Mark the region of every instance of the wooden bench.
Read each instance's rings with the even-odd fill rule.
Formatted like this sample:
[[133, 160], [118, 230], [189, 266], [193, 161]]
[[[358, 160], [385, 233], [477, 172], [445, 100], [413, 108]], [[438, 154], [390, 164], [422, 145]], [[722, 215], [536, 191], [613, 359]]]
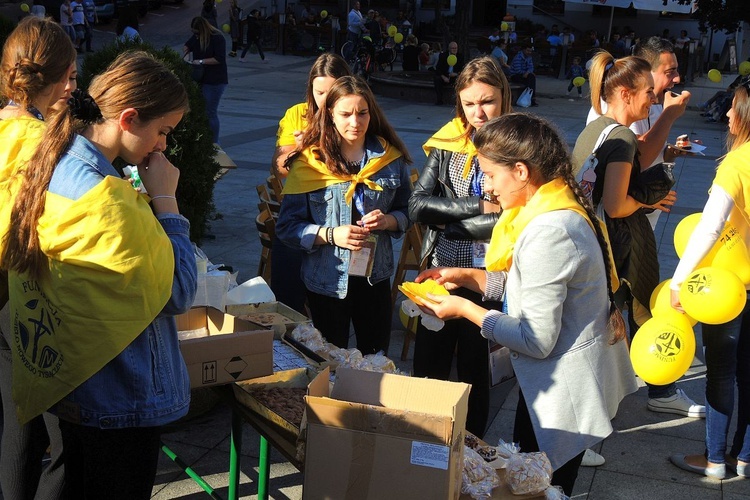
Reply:
[[[427, 71], [421, 72], [376, 72], [370, 76], [370, 86], [377, 95], [416, 102], [431, 103], [435, 102], [436, 97], [433, 79], [435, 72]], [[514, 104], [525, 88], [524, 84], [509, 82], [512, 95], [512, 101]], [[455, 96], [452, 88], [445, 86], [442, 101], [449, 105], [455, 102]]]

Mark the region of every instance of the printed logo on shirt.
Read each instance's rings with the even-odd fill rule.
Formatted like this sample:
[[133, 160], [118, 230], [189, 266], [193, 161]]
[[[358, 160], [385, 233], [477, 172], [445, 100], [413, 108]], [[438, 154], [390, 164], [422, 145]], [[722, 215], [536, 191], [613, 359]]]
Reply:
[[58, 308], [53, 305], [41, 290], [37, 281], [32, 281], [23, 282], [23, 292], [27, 297], [22, 308], [17, 309], [14, 319], [14, 346], [23, 366], [34, 375], [43, 378], [48, 378], [53, 376], [61, 369], [63, 358], [57, 347], [55, 332], [62, 322], [58, 314]]

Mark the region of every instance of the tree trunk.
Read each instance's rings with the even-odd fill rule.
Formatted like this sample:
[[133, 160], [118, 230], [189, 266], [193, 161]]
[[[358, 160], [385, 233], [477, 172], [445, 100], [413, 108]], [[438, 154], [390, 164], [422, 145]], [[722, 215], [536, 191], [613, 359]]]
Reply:
[[471, 0], [456, 0], [456, 20], [457, 40], [459, 51], [464, 57], [464, 62], [468, 62], [470, 56], [469, 31], [469, 20], [471, 9]]

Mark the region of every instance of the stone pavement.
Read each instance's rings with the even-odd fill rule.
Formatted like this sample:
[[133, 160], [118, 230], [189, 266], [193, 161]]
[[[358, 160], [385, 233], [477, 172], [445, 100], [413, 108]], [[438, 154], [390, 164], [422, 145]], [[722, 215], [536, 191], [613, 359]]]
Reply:
[[[269, 54], [267, 64], [261, 64], [257, 56], [251, 56], [249, 64], [240, 65], [235, 58], [229, 60], [230, 83], [220, 105], [222, 147], [239, 166], [216, 184], [215, 203], [221, 218], [210, 223], [214, 240], [206, 240], [202, 247], [214, 263], [225, 263], [239, 269], [241, 281], [256, 274], [260, 246], [254, 228], [257, 201], [254, 187], [267, 177], [278, 121], [287, 107], [303, 99], [307, 72], [313, 59]], [[667, 461], [671, 453], [700, 453], [704, 447], [704, 421], [646, 411], [647, 394], [644, 387], [624, 400], [614, 423], [616, 431], [598, 447], [607, 462], [598, 468], [581, 468], [573, 498], [608, 499], [661, 498], [750, 499], [750, 482], [735, 477], [719, 482], [681, 471]], [[677, 261], [672, 242], [673, 229], [682, 217], [702, 209], [716, 164], [723, 151], [726, 126], [704, 121], [693, 105], [702, 102], [726, 85], [700, 80], [687, 88], [694, 92], [690, 108], [673, 128], [670, 139], [684, 133], [707, 144], [706, 156], [679, 158], [676, 165], [678, 201], [671, 214], [662, 214], [656, 232], [663, 280], [671, 276]], [[223, 495], [227, 492], [230, 413], [221, 405], [164, 437], [164, 441]], [[381, 98], [377, 99], [421, 169], [421, 144], [454, 114], [452, 108]], [[572, 147], [584, 124], [589, 101], [569, 100], [565, 94], [567, 81], [539, 77], [537, 85], [540, 106], [529, 110], [554, 122]], [[153, 492], [155, 499], [202, 498], [199, 488], [164, 457]], [[302, 475], [277, 452], [272, 453], [270, 494], [273, 499], [301, 499]], [[502, 401], [485, 437], [488, 442], [511, 438], [517, 391], [510, 382], [503, 385], [497, 398]], [[240, 493], [243, 499], [257, 496], [258, 435], [245, 423]], [[700, 342], [693, 366], [677, 384], [697, 401], [703, 403], [706, 377]], [[402, 325], [395, 318], [390, 357], [398, 360], [403, 340]], [[412, 367], [410, 358], [399, 366], [407, 371]]]

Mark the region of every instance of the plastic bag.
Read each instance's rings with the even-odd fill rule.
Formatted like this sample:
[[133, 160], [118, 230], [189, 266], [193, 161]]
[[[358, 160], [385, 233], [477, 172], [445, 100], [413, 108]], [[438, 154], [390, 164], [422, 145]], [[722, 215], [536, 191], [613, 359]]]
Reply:
[[544, 452], [521, 453], [517, 444], [499, 441], [498, 450], [501, 457], [506, 459], [506, 479], [511, 492], [518, 495], [525, 494], [537, 494], [549, 489], [553, 471], [549, 460]]
[[468, 494], [473, 498], [478, 500], [489, 499], [492, 494], [492, 489], [501, 484], [499, 477], [493, 468], [474, 450], [468, 446], [464, 446], [464, 461], [462, 473], [462, 482], [461, 493]]
[[521, 94], [518, 99], [516, 103], [518, 106], [526, 108], [530, 107], [531, 105], [533, 94], [533, 90], [528, 86]]
[[444, 321], [434, 316], [424, 313], [413, 301], [406, 299], [401, 302], [401, 309], [408, 317], [412, 318], [417, 316], [421, 316], [422, 325], [427, 329], [431, 331], [439, 331], [444, 327], [445, 323]]

